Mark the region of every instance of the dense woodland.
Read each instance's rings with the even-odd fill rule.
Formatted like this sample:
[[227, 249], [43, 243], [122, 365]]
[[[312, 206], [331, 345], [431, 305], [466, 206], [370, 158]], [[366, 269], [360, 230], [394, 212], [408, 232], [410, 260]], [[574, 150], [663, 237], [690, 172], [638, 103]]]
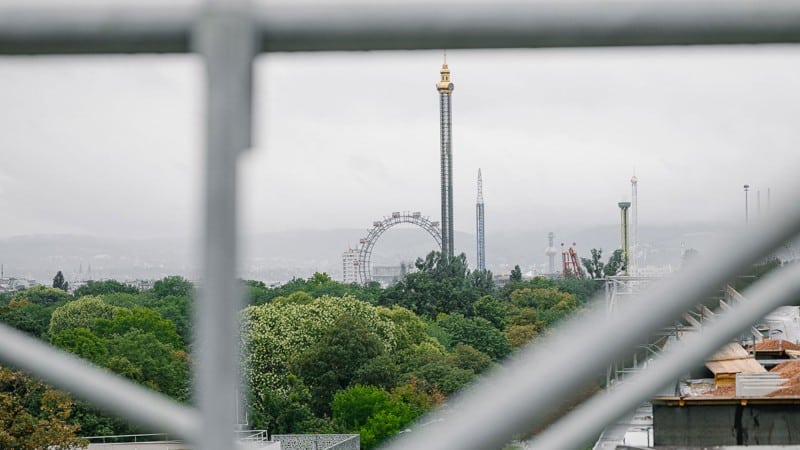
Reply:
[[[416, 269], [391, 287], [344, 285], [319, 272], [308, 279], [296, 279], [272, 289], [257, 281], [244, 281], [249, 304], [241, 313], [243, 362], [248, 391], [249, 426], [274, 433], [359, 432], [363, 448], [373, 448], [500, 362], [515, 349], [536, 338], [562, 319], [584, 308], [599, 285], [597, 280], [535, 278], [524, 281], [517, 267], [506, 285], [496, 288], [491, 272], [468, 270], [465, 255], [445, 260], [436, 251], [416, 262]], [[68, 295], [62, 278], [56, 277], [53, 284], [60, 288], [39, 287], [0, 296], [0, 320], [63, 349], [182, 402], [191, 402], [192, 284], [179, 276], [158, 280], [152, 289], [144, 292], [112, 280], [91, 282]], [[66, 447], [81, 441], [76, 437], [163, 431], [138, 429], [12, 369], [3, 367], [0, 371], [0, 448], [38, 448], [45, 442]]]

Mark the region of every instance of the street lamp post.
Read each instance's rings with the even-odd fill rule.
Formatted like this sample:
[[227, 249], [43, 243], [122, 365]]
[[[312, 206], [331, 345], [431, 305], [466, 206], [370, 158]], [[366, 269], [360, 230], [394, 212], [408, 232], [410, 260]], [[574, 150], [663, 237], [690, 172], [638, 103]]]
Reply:
[[749, 221], [748, 218], [748, 191], [750, 186], [747, 184], [744, 185], [745, 199], [745, 222], [747, 225]]

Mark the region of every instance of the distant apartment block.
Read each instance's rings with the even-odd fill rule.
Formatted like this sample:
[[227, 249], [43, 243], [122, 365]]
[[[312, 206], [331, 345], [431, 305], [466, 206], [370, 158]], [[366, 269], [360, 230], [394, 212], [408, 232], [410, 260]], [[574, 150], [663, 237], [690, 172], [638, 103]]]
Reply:
[[18, 278], [12, 277], [7, 278], [0, 278], [0, 293], [14, 292], [30, 288], [39, 284], [33, 279]]
[[343, 268], [343, 282], [348, 284], [351, 283], [358, 283], [359, 281], [358, 273], [359, 255], [359, 250], [349, 249], [342, 254]]

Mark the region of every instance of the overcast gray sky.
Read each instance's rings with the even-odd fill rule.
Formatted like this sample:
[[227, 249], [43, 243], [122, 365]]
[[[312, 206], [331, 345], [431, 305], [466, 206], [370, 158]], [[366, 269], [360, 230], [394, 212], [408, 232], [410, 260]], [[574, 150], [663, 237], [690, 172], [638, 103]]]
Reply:
[[[756, 190], [760, 190], [765, 209], [767, 188], [772, 187], [773, 200], [787, 196], [783, 180], [796, 177], [800, 136], [800, 49], [796, 46], [739, 46], [733, 47], [472, 51], [447, 52], [453, 80], [453, 128], [455, 229], [474, 232], [475, 178], [482, 168], [488, 228], [495, 230], [609, 224], [618, 222], [617, 202], [630, 196], [630, 178], [634, 170], [639, 179], [640, 225], [704, 222], [743, 222], [744, 212], [743, 183], [751, 184], [751, 213], [756, 212]], [[188, 55], [72, 58], [0, 58], [0, 209], [0, 236], [45, 233], [74, 233], [125, 237], [173, 236], [196, 233], [200, 209], [202, 75], [198, 60]], [[259, 58], [257, 65], [255, 148], [242, 159], [243, 230], [248, 233], [303, 228], [366, 228], [374, 220], [395, 210], [417, 210], [439, 220], [438, 94], [434, 88], [443, 56], [437, 51], [315, 54], [276, 54]]]

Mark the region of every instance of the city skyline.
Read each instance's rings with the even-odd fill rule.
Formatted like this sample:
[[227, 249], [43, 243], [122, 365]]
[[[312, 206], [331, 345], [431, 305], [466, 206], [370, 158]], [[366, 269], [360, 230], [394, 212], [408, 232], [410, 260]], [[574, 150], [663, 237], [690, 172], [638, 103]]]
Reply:
[[[486, 224], [494, 230], [557, 228], [576, 224], [603, 225], [617, 222], [616, 202], [630, 197], [629, 179], [635, 169], [638, 178], [642, 226], [663, 223], [738, 223], [743, 221], [742, 183], [751, 184], [753, 193], [771, 188], [773, 202], [787, 196], [783, 181], [799, 160], [791, 145], [800, 135], [791, 120], [800, 112], [797, 50], [784, 46], [753, 47], [467, 51], [448, 51], [448, 62], [458, 77], [460, 95], [453, 98], [454, 131], [453, 199], [455, 231], [470, 231], [474, 222], [474, 174], [479, 166], [492, 188], [484, 191], [493, 211]], [[0, 170], [0, 207], [12, 212], [0, 227], [0, 237], [35, 234], [79, 234], [140, 237], [197, 235], [200, 214], [201, 80], [196, 58], [150, 55], [146, 57], [36, 58], [3, 58], [0, 62], [0, 101], [11, 106], [0, 113], [6, 130], [0, 137], [6, 164]], [[361, 228], [390, 211], [411, 210], [439, 219], [437, 105], [430, 88], [441, 62], [441, 51], [316, 54], [278, 54], [260, 58], [256, 68], [256, 148], [242, 158], [242, 231], [249, 234], [292, 229]], [[467, 244], [455, 242], [456, 253]]]

